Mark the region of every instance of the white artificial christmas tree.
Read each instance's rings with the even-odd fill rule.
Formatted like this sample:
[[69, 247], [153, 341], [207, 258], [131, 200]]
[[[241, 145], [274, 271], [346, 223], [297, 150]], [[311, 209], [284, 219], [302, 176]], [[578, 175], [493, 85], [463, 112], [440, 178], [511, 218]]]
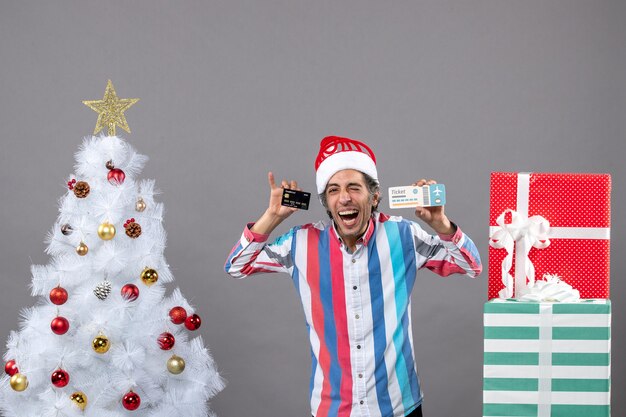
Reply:
[[118, 99], [109, 80], [103, 100], [84, 102], [99, 113], [95, 134], [106, 126], [109, 134], [86, 138], [76, 155], [75, 173], [68, 178], [68, 192], [61, 198], [59, 217], [48, 237], [47, 253], [52, 256], [49, 265], [32, 265], [32, 295], [39, 298], [36, 306], [23, 310], [19, 330], [10, 333], [5, 356], [5, 373], [0, 380], [0, 412], [5, 417], [58, 417], [69, 416], [108, 417], [135, 416], [172, 417], [176, 416], [199, 417], [213, 416], [207, 401], [223, 388], [224, 384], [201, 337], [192, 335], [202, 322], [177, 288], [167, 297], [165, 284], [175, 280], [163, 255], [166, 244], [166, 234], [162, 224], [163, 205], [155, 201], [154, 181], [136, 179], [148, 159], [115, 134], [116, 125], [129, 132], [123, 112], [138, 99]]

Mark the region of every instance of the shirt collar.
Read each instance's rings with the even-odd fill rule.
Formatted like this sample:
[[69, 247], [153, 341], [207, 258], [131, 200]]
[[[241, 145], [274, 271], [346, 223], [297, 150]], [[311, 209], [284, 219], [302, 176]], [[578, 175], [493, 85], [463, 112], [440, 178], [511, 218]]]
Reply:
[[[375, 227], [375, 217], [376, 213], [372, 213], [369, 220], [367, 229], [361, 238], [360, 237], [356, 244], [362, 244], [367, 246], [371, 238], [374, 233]], [[335, 223], [331, 218], [331, 222], [333, 234], [338, 241], [343, 245], [343, 241], [338, 232]]]

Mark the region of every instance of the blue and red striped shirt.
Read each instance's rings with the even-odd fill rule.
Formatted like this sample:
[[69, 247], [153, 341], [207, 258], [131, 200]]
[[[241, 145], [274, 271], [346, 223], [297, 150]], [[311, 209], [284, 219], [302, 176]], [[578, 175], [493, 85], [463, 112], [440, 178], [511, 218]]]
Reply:
[[295, 227], [271, 243], [267, 243], [268, 236], [251, 232], [248, 225], [226, 261], [225, 271], [237, 279], [257, 273], [268, 272], [284, 272], [290, 274], [299, 293], [303, 306], [312, 350], [312, 373], [310, 383], [311, 413], [317, 417], [354, 417], [361, 416], [384, 417], [400, 417], [408, 414], [422, 403], [422, 394], [416, 369], [412, 336], [410, 296], [418, 269], [427, 268], [442, 276], [458, 273], [475, 278], [482, 270], [479, 254], [473, 242], [458, 228], [454, 235], [430, 236], [415, 222], [374, 212], [365, 234], [358, 242], [356, 250], [351, 253], [340, 239], [331, 220]]

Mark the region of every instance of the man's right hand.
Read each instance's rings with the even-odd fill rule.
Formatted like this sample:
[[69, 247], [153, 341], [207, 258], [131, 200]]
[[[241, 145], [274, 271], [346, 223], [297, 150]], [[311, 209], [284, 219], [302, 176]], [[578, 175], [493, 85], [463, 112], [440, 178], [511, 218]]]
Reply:
[[281, 205], [283, 190], [286, 188], [301, 191], [298, 187], [296, 181], [290, 181], [282, 180], [280, 187], [276, 185], [274, 176], [272, 172], [268, 172], [268, 181], [270, 188], [270, 196], [268, 208], [258, 221], [254, 225], [250, 230], [256, 233], [264, 234], [268, 234], [283, 221], [292, 214], [299, 210], [296, 208], [288, 207]]
[[299, 209], [296, 208], [288, 207], [281, 205], [282, 198], [284, 189], [291, 189], [301, 191], [298, 187], [296, 181], [290, 181], [282, 180], [280, 188], [276, 185], [274, 176], [272, 172], [268, 172], [268, 181], [270, 188], [270, 199], [268, 209], [267, 211], [270, 215], [278, 217], [282, 221]]

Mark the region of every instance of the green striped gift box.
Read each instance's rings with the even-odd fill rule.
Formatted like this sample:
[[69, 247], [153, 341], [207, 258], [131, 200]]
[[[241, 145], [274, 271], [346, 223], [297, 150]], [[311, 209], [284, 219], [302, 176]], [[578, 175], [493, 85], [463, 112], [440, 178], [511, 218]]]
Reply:
[[484, 354], [483, 417], [610, 417], [610, 347], [611, 305], [609, 300], [587, 300], [577, 303], [542, 303], [520, 302], [513, 300], [491, 300], [484, 305]]

